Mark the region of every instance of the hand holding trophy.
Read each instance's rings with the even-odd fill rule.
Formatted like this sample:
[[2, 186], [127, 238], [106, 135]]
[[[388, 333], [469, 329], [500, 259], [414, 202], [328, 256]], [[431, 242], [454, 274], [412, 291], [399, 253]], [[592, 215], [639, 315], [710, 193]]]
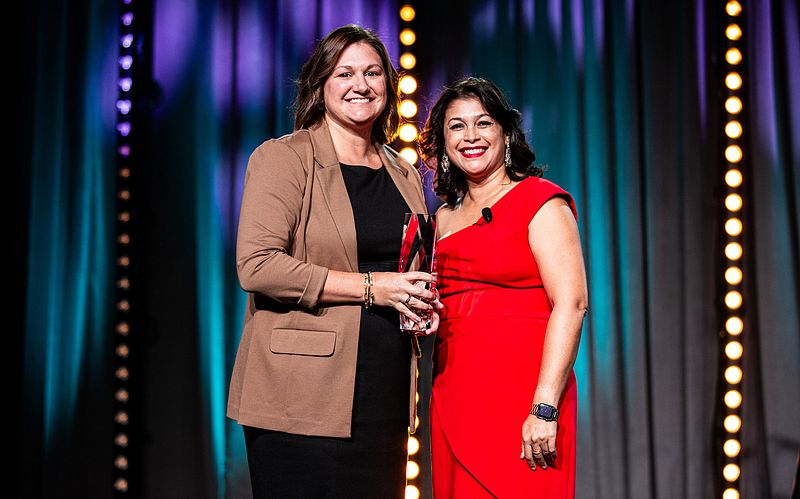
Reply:
[[[406, 213], [404, 224], [400, 258], [398, 272], [416, 271], [429, 273], [436, 278], [436, 219], [434, 214], [414, 213]], [[400, 319], [400, 329], [416, 336], [423, 336], [433, 333], [438, 325], [438, 315], [436, 311], [440, 306], [436, 289], [435, 279], [434, 282], [417, 281], [415, 284], [437, 294], [436, 304], [432, 310], [413, 309], [422, 320], [414, 321], [401, 314]], [[418, 344], [415, 340], [415, 348], [419, 349]]]

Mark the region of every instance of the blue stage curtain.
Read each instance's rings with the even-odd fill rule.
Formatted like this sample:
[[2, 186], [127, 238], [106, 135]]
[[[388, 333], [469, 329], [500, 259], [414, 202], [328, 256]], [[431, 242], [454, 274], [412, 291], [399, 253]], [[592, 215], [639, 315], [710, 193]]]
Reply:
[[[19, 168], [30, 169], [29, 192], [21, 196], [29, 203], [27, 226], [27, 279], [22, 371], [22, 448], [19, 480], [24, 497], [93, 496], [110, 488], [112, 464], [112, 425], [109, 359], [109, 339], [113, 337], [114, 286], [115, 142], [118, 11], [115, 3], [96, 0], [64, 2], [44, 0], [26, 8], [26, 16], [14, 21], [26, 25], [30, 45], [19, 48], [27, 57], [23, 71], [34, 79], [28, 82], [31, 99], [25, 110], [26, 116], [12, 126], [22, 127], [30, 149], [21, 152], [27, 163]], [[90, 474], [98, 478], [93, 484], [84, 479]]]
[[[596, 498], [697, 498], [717, 495], [720, 449], [714, 438], [719, 394], [718, 365], [720, 356], [722, 200], [719, 84], [722, 5], [711, 1], [638, 2], [633, 0], [471, 0], [454, 6], [445, 2], [418, 2], [416, 50], [422, 95], [431, 101], [443, 83], [469, 73], [495, 79], [520, 109], [546, 175], [575, 195], [589, 274], [590, 308], [576, 370], [579, 388], [578, 496]], [[154, 3], [153, 77], [160, 91], [140, 177], [142, 212], [148, 221], [140, 262], [142, 307], [143, 438], [136, 485], [144, 497], [238, 498], [250, 496], [241, 430], [225, 417], [227, 385], [239, 337], [245, 296], [236, 279], [233, 256], [239, 202], [247, 156], [262, 141], [292, 131], [293, 79], [316, 41], [337, 25], [355, 22], [374, 28], [397, 58], [398, 2], [327, 0], [162, 0]], [[113, 309], [114, 138], [118, 9], [116, 2], [47, 0], [26, 6], [33, 22], [31, 113], [30, 188], [22, 405], [22, 496], [111, 497], [112, 472], [109, 352]], [[788, 497], [800, 438], [796, 417], [800, 410], [800, 251], [798, 199], [800, 192], [800, 32], [795, 0], [745, 1], [746, 72], [745, 156], [748, 166], [745, 229], [754, 258], [745, 270], [748, 321], [745, 331], [743, 497]]]

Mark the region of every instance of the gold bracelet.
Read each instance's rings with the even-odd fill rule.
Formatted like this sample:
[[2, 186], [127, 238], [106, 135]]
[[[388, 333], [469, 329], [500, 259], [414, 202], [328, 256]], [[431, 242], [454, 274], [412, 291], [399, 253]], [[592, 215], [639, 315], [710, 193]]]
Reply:
[[364, 282], [364, 293], [362, 298], [364, 307], [369, 308], [368, 302], [368, 298], [370, 291], [369, 277], [368, 273], [364, 273], [366, 274], [363, 274]]
[[365, 292], [365, 308], [369, 309], [373, 305], [374, 299], [374, 294], [372, 293], [373, 279], [372, 272], [368, 270], [367, 275], [367, 286]]

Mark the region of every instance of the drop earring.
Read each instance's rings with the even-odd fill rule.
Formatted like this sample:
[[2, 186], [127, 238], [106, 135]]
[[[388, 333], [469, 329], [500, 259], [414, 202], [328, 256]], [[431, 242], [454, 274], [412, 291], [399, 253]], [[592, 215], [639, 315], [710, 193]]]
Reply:
[[448, 173], [448, 172], [450, 165], [449, 158], [445, 153], [442, 158], [441, 164], [441, 168], [443, 173]]
[[507, 170], [511, 168], [511, 153], [509, 140], [510, 139], [506, 138], [505, 148], [504, 165]]

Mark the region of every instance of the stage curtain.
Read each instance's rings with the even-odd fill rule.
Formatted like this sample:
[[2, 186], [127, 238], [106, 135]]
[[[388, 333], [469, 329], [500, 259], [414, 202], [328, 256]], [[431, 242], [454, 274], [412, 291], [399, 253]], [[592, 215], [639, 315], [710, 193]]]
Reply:
[[20, 35], [11, 51], [20, 65], [11, 71], [27, 79], [20, 93], [9, 96], [20, 115], [6, 123], [19, 139], [9, 144], [21, 162], [8, 165], [21, 171], [26, 192], [11, 192], [11, 199], [21, 204], [9, 217], [26, 216], [7, 241], [10, 245], [29, 248], [25, 259], [8, 261], [9, 275], [24, 273], [27, 284], [19, 291], [8, 285], [8, 294], [24, 293], [22, 312], [10, 310], [10, 314], [24, 313], [23, 333], [12, 327], [7, 334], [22, 338], [20, 413], [10, 427], [11, 439], [21, 441], [20, 452], [11, 456], [20, 474], [11, 473], [23, 497], [97, 497], [109, 489], [112, 479], [112, 402], [109, 339], [113, 337], [114, 286], [115, 126], [118, 16], [116, 4], [97, 0], [63, 2], [44, 1], [18, 7], [11, 32]]
[[796, 415], [800, 413], [800, 232], [800, 72], [800, 9], [794, 0], [749, 1], [744, 4], [748, 12], [746, 55], [748, 62], [747, 94], [751, 108], [746, 114], [745, 158], [750, 170], [750, 183], [747, 189], [752, 205], [748, 218], [750, 233], [751, 264], [745, 275], [750, 277], [746, 328], [744, 334], [744, 412], [743, 497], [789, 498], [800, 451], [800, 426]]
[[[467, 73], [490, 78], [507, 92], [513, 104], [521, 110], [540, 164], [547, 165], [546, 176], [571, 192], [577, 201], [590, 290], [590, 306], [576, 368], [579, 389], [578, 498], [696, 498], [718, 496], [722, 464], [718, 420], [723, 384], [717, 373], [721, 356], [722, 282], [723, 198], [721, 129], [724, 26], [733, 20], [724, 14], [724, 2], [546, 1], [467, 1], [460, 10], [437, 4], [421, 10], [419, 44], [427, 48], [420, 70], [427, 74], [422, 91], [433, 100], [442, 84]], [[743, 2], [745, 19], [745, 86], [752, 108], [745, 111], [746, 206], [749, 260], [745, 271], [748, 326], [745, 331], [742, 480], [743, 497], [789, 497], [800, 438], [796, 417], [800, 400], [798, 305], [798, 98], [800, 94], [797, 7], [792, 1]]]
[[262, 141], [292, 132], [293, 124], [294, 79], [317, 41], [335, 27], [353, 22], [375, 29], [397, 61], [397, 5], [393, 2], [310, 0], [254, 1], [165, 0], [154, 3], [153, 75], [162, 100], [155, 106], [146, 184], [151, 186], [147, 202], [153, 215], [145, 264], [147, 274], [151, 339], [147, 356], [148, 430], [151, 436], [145, 454], [146, 494], [151, 497], [247, 497], [251, 494], [241, 427], [225, 417], [228, 383], [241, 331], [246, 294], [240, 289], [235, 270], [235, 239], [244, 173], [249, 155]]
[[[633, 0], [470, 0], [462, 3], [418, 2], [416, 26], [422, 114], [443, 83], [469, 73], [496, 80], [519, 109], [546, 175], [575, 195], [589, 274], [590, 307], [576, 369], [579, 391], [578, 498], [715, 497], [721, 467], [717, 425], [722, 385], [717, 372], [721, 360], [723, 197], [720, 131], [723, 25], [721, 1], [637, 2]], [[239, 337], [245, 296], [236, 280], [233, 253], [241, 188], [248, 155], [261, 141], [290, 132], [293, 80], [316, 40], [337, 25], [355, 22], [375, 28], [397, 60], [398, 2], [326, 0], [159, 0], [154, 5], [151, 45], [153, 84], [144, 83], [153, 119], [138, 180], [137, 202], [147, 222], [139, 248], [140, 343], [143, 432], [135, 485], [143, 497], [237, 498], [250, 496], [241, 430], [224, 416], [227, 386]], [[25, 4], [19, 75], [31, 75], [22, 96], [31, 96], [19, 125], [27, 194], [21, 233], [27, 247], [23, 314], [20, 481], [23, 497], [111, 497], [112, 473], [110, 359], [114, 284], [114, 149], [118, 4], [93, 0], [48, 1]], [[747, 259], [742, 497], [789, 497], [800, 438], [796, 415], [800, 412], [800, 262], [798, 217], [800, 186], [800, 41], [797, 6], [793, 0], [745, 1], [745, 222]], [[423, 470], [423, 498], [428, 493]]]

